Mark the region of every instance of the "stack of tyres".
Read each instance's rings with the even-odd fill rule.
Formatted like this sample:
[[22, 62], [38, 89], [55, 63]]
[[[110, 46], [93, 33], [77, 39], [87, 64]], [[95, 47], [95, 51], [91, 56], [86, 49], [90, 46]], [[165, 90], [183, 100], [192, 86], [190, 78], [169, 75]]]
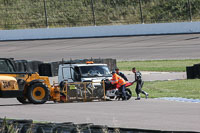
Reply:
[[15, 60], [14, 62], [15, 64], [16, 72], [27, 72], [28, 71], [29, 73], [29, 68], [27, 66], [27, 60]]
[[16, 71], [17, 72], [29, 72], [30, 73], [35, 72], [39, 72], [39, 68], [38, 68], [40, 63], [41, 64], [44, 62], [40, 61], [34, 61], [20, 60], [15, 60], [14, 63], [15, 61]]
[[39, 64], [39, 74], [42, 76], [48, 76], [49, 77], [58, 76], [58, 70], [60, 62], [53, 62], [49, 63], [45, 63]]
[[200, 78], [200, 64], [193, 64], [195, 65], [186, 67], [187, 77], [187, 79], [191, 79]]
[[28, 73], [29, 72], [39, 72], [39, 65], [43, 63], [42, 61], [28, 61], [27, 64], [27, 69], [29, 69]]
[[194, 64], [193, 68], [194, 66], [194, 72], [196, 76], [194, 77], [196, 78], [200, 78], [200, 64]]
[[187, 68], [186, 66], [187, 78], [188, 79], [194, 79], [195, 78], [195, 74], [194, 71], [193, 66], [188, 66]]
[[73, 133], [76, 129], [77, 128], [75, 124], [71, 122], [67, 122], [69, 123], [60, 123], [54, 124], [53, 131], [53, 133]]
[[18, 128], [19, 133], [25, 133], [30, 129], [33, 122], [33, 120], [10, 120], [10, 122], [9, 123], [13, 125], [17, 130]]
[[124, 128], [120, 128], [119, 131], [121, 133], [162, 133], [162, 131], [160, 130], [153, 130], [139, 129], [132, 129]]
[[91, 126], [94, 124], [90, 123], [84, 123], [82, 124], [77, 124], [77, 128], [73, 131], [76, 132], [87, 133], [91, 133], [90, 125]]
[[44, 64], [40, 64], [39, 67], [39, 75], [41, 76], [45, 76], [52, 77], [53, 75], [53, 71], [52, 64], [50, 63], [42, 63]]
[[107, 126], [97, 125], [94, 125], [90, 126], [90, 131], [91, 129], [92, 133], [104, 133], [108, 132], [108, 127]]
[[53, 133], [53, 126], [54, 128], [53, 124], [49, 123], [37, 123], [39, 124], [34, 124], [32, 130], [33, 133]]
[[59, 65], [62, 63], [59, 61], [55, 62], [51, 62], [52, 70], [53, 77], [54, 76], [58, 76], [58, 71]]

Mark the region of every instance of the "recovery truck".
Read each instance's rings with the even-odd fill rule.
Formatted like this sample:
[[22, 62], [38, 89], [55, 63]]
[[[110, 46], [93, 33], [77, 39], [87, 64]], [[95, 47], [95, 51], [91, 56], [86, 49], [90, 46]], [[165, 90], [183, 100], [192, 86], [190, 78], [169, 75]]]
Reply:
[[[85, 82], [90, 81], [97, 82], [101, 82], [101, 80], [106, 78], [111, 80], [112, 76], [107, 65], [108, 64], [94, 64], [94, 62], [90, 61], [89, 61], [85, 63], [87, 64], [61, 64], [59, 65], [58, 74], [58, 82], [61, 83], [63, 81], [67, 81], [71, 83], [72, 82]], [[95, 85], [98, 86], [98, 84]]]
[[[75, 94], [78, 94], [80, 97], [81, 93], [79, 92], [85, 92], [85, 95], [90, 98], [103, 98], [101, 97], [105, 96], [105, 92], [103, 88], [102, 81], [104, 79], [111, 79], [112, 77], [112, 76], [107, 65], [108, 64], [93, 64], [95, 63], [91, 61], [87, 61], [86, 64], [61, 64], [59, 65], [58, 74], [58, 81], [62, 90], [63, 87], [66, 86], [66, 82], [69, 85], [76, 85], [73, 87], [77, 89], [75, 90], [68, 90], [68, 93], [71, 93], [71, 95]], [[83, 87], [85, 84], [85, 88]]]

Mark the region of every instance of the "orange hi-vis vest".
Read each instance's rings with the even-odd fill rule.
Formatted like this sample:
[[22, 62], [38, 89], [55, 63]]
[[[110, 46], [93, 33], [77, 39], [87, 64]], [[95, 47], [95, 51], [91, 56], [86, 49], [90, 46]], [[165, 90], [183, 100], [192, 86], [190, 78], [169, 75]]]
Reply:
[[118, 84], [120, 86], [124, 85], [125, 83], [126, 85], [126, 81], [121, 77], [115, 73], [116, 74], [113, 74], [111, 81], [112, 84]]

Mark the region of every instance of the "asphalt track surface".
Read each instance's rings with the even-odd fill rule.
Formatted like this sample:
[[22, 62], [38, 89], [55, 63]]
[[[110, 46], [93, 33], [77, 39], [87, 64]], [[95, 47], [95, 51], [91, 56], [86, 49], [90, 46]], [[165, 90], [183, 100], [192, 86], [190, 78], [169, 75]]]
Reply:
[[93, 102], [71, 103], [57, 103], [49, 102], [45, 104], [41, 105], [33, 105], [31, 104], [27, 105], [23, 105], [19, 103], [14, 99], [0, 99], [0, 117], [4, 118], [6, 116], [7, 118], [26, 119], [32, 119], [37, 121], [66, 122], [74, 122], [75, 124], [86, 123], [93, 123], [97, 125], [106, 125], [112, 127], [134, 128], [145, 129], [151, 129], [164, 130], [171, 131], [169, 130], [180, 131], [200, 131], [200, 125], [199, 127], [200, 119], [200, 103], [189, 103], [169, 101], [164, 100], [152, 99], [142, 99], [141, 101], [137, 101], [133, 98], [128, 101], [115, 101]]
[[184, 35], [173, 35], [151, 36], [142, 36], [122, 37], [100, 38], [73, 39], [64, 39], [50, 40], [10, 41], [6, 41], [0, 42], [0, 57], [14, 57], [15, 59], [19, 59], [38, 60], [50, 62], [55, 61], [59, 61], [63, 58], [66, 60], [73, 59], [96, 58], [114, 58], [118, 60], [144, 60], [167, 59], [194, 59], [200, 57], [200, 34], [188, 34]]
[[[151, 99], [135, 101], [133, 97], [130, 101], [95, 102], [91, 103], [72, 103], [54, 104], [51, 102], [41, 105], [23, 105], [19, 103], [14, 99], [0, 99], [0, 117], [14, 118], [19, 119], [31, 119], [41, 121], [63, 122], [86, 123], [91, 123], [110, 126], [134, 128], [155, 129], [168, 130], [191, 131], [200, 131], [200, 103], [188, 103]], [[39, 60], [49, 62], [61, 60], [63, 58], [67, 60], [71, 58], [73, 59], [94, 58], [115, 58], [118, 60], [146, 60], [153, 59], [151, 60], [160, 59], [194, 59], [200, 57], [200, 34], [190, 34], [186, 35], [174, 35], [152, 36], [124, 37], [100, 38], [74, 39], [41, 40], [19, 41], [4, 41], [0, 42], [0, 57], [13, 57], [17, 59]]]

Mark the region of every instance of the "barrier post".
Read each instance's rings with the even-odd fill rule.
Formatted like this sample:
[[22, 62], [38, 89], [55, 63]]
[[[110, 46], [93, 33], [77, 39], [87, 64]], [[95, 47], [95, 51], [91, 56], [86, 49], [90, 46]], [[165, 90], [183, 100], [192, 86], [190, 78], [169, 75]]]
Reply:
[[104, 80], [102, 81], [103, 83], [104, 95], [104, 100], [106, 100], [105, 94], [106, 96], [105, 92], [106, 94], [105, 89], [105, 81]]
[[93, 23], [95, 27], [96, 25], [95, 12], [94, 7], [94, 2], [95, 1], [91, 0], [91, 5], [93, 18]]
[[66, 102], [68, 102], [68, 98], [67, 94], [68, 96], [67, 87], [67, 82], [65, 82], [65, 84], [64, 89], [65, 87], [64, 93], [66, 96]]
[[142, 5], [141, 0], [139, 0], [140, 13], [141, 19], [141, 23], [144, 24], [144, 20], [143, 16]]
[[45, 24], [48, 29], [48, 24], [47, 11], [46, 4], [46, 0], [42, 1], [44, 2], [44, 7], [45, 19]]
[[86, 82], [84, 82], [84, 94], [85, 92], [84, 96], [84, 100], [82, 101], [86, 102]]
[[189, 12], [189, 17], [191, 23], [192, 21], [192, 17], [191, 4], [190, 0], [188, 0], [188, 4]]

